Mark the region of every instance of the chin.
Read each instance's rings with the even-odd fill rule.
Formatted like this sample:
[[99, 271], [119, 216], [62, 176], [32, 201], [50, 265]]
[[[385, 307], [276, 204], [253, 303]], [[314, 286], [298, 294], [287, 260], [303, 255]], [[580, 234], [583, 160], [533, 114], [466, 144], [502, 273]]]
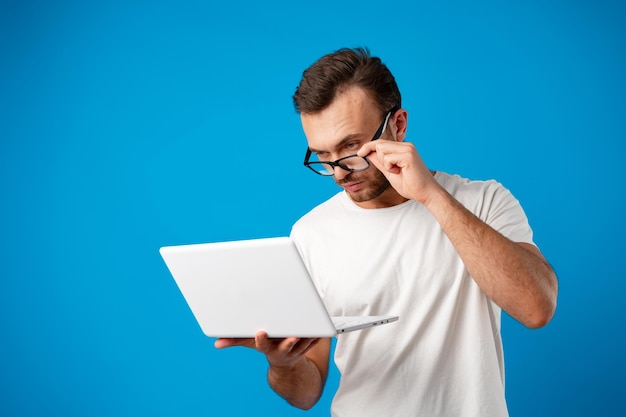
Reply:
[[389, 188], [390, 184], [382, 184], [376, 188], [369, 187], [358, 192], [354, 193], [348, 192], [348, 194], [352, 200], [358, 203], [372, 201], [379, 197]]

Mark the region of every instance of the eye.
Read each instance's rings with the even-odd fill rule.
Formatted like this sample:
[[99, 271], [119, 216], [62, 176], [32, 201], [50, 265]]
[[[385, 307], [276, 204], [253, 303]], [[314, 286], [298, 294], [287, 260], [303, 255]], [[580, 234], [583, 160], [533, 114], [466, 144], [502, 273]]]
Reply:
[[360, 143], [358, 142], [351, 142], [346, 145], [346, 149], [353, 150], [355, 150], [359, 148]]

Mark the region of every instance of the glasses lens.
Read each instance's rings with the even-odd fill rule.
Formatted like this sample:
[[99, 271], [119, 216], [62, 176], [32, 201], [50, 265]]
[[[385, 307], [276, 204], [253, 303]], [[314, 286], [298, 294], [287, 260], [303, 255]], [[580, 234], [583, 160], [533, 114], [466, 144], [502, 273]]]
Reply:
[[366, 159], [355, 155], [351, 155], [340, 159], [334, 162], [316, 161], [308, 161], [305, 165], [319, 175], [328, 176], [334, 175], [334, 166], [339, 166], [340, 168], [350, 172], [359, 172], [368, 169], [370, 165]]
[[364, 158], [354, 155], [337, 160], [337, 163], [339, 166], [349, 171], [356, 172], [366, 170], [369, 166], [369, 162]]
[[333, 168], [331, 165], [321, 162], [308, 162], [308, 167], [317, 173], [324, 176], [332, 176], [333, 174]]

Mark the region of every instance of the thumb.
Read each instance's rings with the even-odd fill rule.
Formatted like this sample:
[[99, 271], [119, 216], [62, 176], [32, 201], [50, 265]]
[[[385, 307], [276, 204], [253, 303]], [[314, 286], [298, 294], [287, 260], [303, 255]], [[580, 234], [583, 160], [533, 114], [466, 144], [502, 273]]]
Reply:
[[218, 338], [214, 343], [214, 348], [220, 349], [238, 346], [253, 348], [255, 347], [255, 339], [247, 338]]

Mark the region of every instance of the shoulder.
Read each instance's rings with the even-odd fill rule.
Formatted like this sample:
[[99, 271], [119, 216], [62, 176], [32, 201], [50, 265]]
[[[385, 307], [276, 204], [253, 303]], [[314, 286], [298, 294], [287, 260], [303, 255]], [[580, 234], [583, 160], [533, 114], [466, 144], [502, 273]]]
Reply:
[[480, 181], [467, 179], [460, 176], [437, 172], [436, 179], [451, 195], [483, 221], [513, 241], [532, 243], [532, 232], [526, 215], [520, 203], [507, 188], [497, 181], [493, 180]]
[[435, 175], [436, 180], [449, 192], [452, 194], [457, 193], [468, 193], [474, 195], [480, 195], [482, 192], [493, 191], [497, 189], [504, 189], [503, 185], [495, 180], [491, 179], [487, 180], [475, 180], [462, 177], [457, 174], [449, 174], [438, 170]]
[[453, 175], [442, 172], [437, 172], [435, 176], [437, 180], [450, 194], [467, 208], [483, 220], [487, 221], [495, 215], [503, 211], [521, 209], [520, 203], [504, 185], [494, 179], [484, 180], [473, 180], [456, 175]]
[[462, 177], [456, 174], [450, 174], [438, 171], [435, 175], [436, 180], [451, 194], [460, 200], [480, 200], [489, 199], [498, 194], [502, 196], [511, 195], [510, 191], [502, 184], [494, 179], [484, 180], [474, 180]]

